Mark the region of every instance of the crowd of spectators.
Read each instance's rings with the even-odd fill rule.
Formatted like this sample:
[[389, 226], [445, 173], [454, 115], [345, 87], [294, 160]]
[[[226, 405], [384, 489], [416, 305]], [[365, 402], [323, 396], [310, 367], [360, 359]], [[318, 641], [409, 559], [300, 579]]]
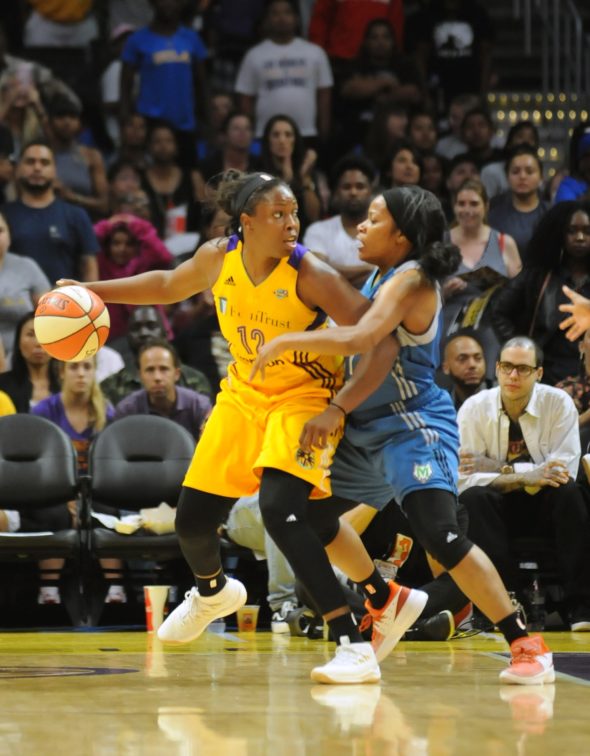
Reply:
[[[493, 25], [483, 4], [474, 0], [377, 1], [329, 0], [21, 0], [0, 23], [0, 413], [31, 412], [51, 417], [71, 436], [81, 455], [106, 421], [131, 413], [154, 413], [180, 423], [197, 439], [229, 360], [209, 291], [173, 307], [108, 305], [112, 324], [108, 346], [76, 371], [51, 360], [36, 342], [31, 316], [38, 299], [57, 279], [102, 280], [177, 265], [202, 241], [223, 234], [227, 218], [211, 202], [219, 175], [228, 169], [269, 172], [289, 183], [298, 201], [303, 242], [360, 288], [371, 269], [358, 260], [354, 234], [379, 189], [418, 183], [439, 197], [449, 221], [449, 238], [461, 249], [462, 265], [444, 284], [441, 384], [449, 387], [460, 415], [463, 469], [487, 477], [483, 484], [466, 475], [460, 484], [471, 518], [472, 535], [501, 562], [510, 589], [526, 597], [508, 553], [513, 530], [538, 535], [537, 503], [543, 497], [544, 524], [558, 529], [558, 552], [572, 548], [562, 568], [567, 608], [577, 629], [590, 629], [590, 587], [575, 557], [588, 529], [587, 481], [577, 468], [590, 440], [588, 417], [590, 404], [588, 333], [577, 345], [567, 341], [559, 327], [563, 283], [590, 297], [590, 122], [579, 123], [571, 135], [570, 158], [560, 183], [549, 181], [541, 158], [538, 129], [527, 119], [516, 123], [502, 142], [485, 99], [495, 82]], [[39, 602], [59, 602], [59, 565], [44, 565]], [[556, 414], [550, 442], [529, 435], [545, 401]], [[125, 601], [124, 564], [104, 565], [112, 601]], [[31, 529], [34, 524], [9, 511], [0, 514], [0, 530]], [[520, 387], [532, 381], [520, 404], [505, 398], [504, 386]], [[515, 498], [523, 513], [517, 522], [506, 514]], [[76, 506], [69, 504], [59, 516], [76, 524]], [[281, 596], [291, 607], [296, 600], [289, 587]], [[561, 478], [543, 473], [557, 462]], [[515, 463], [529, 465], [517, 482]]]

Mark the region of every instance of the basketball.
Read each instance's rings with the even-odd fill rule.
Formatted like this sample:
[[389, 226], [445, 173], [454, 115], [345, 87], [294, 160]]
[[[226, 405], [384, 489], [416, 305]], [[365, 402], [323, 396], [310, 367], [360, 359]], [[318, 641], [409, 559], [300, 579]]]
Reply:
[[51, 356], [62, 361], [76, 362], [94, 356], [105, 343], [108, 337], [110, 325], [109, 313], [104, 303], [97, 294], [84, 287], [71, 285], [50, 291], [41, 297], [35, 312], [34, 329], [38, 341]]

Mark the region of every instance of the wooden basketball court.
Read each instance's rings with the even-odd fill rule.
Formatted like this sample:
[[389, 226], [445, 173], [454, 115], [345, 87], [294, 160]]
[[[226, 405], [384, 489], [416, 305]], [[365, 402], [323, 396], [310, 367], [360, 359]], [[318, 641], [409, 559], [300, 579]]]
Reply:
[[27, 754], [110, 755], [222, 756], [336, 754], [383, 756], [448, 756], [455, 754], [494, 756], [540, 754], [590, 754], [590, 634], [548, 633], [558, 673], [555, 685], [534, 687], [502, 686], [497, 674], [505, 664], [506, 645], [500, 636], [489, 634], [443, 643], [402, 643], [382, 665], [383, 680], [380, 686], [320, 686], [309, 681], [309, 670], [331, 656], [334, 645], [321, 641], [262, 633], [208, 633], [189, 645], [164, 649], [155, 637], [142, 632], [75, 632], [0, 633], [0, 675], [4, 678], [0, 727], [0, 756]]

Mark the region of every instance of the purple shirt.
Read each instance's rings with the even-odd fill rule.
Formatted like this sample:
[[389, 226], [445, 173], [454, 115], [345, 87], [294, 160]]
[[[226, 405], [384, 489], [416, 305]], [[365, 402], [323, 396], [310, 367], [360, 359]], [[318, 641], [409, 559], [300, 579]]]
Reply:
[[168, 414], [163, 414], [149, 404], [147, 391], [143, 389], [133, 392], [119, 402], [115, 408], [114, 419], [137, 414], [151, 414], [166, 417], [184, 427], [196, 440], [200, 437], [202, 426], [211, 410], [211, 402], [206, 395], [181, 386], [176, 386], [176, 403]]
[[[31, 414], [43, 417], [53, 422], [61, 428], [70, 438], [78, 455], [78, 472], [83, 473], [87, 471], [88, 467], [88, 450], [91, 442], [98, 433], [93, 426], [88, 426], [84, 431], [80, 432], [76, 431], [71, 425], [67, 417], [60, 393], [57, 393], [42, 400], [31, 409]], [[108, 403], [106, 413], [108, 422], [113, 419], [114, 413], [112, 406]]]

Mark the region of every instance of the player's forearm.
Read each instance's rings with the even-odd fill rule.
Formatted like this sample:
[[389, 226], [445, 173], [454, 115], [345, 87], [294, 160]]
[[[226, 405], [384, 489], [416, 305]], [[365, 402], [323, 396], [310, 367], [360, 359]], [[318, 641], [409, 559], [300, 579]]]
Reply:
[[282, 335], [279, 338], [284, 351], [293, 350], [315, 352], [319, 354], [342, 356], [353, 355], [369, 351], [376, 343], [374, 335], [357, 330], [357, 326], [340, 326], [333, 328]]
[[167, 285], [170, 272], [157, 270], [125, 278], [102, 281], [91, 281], [84, 284], [97, 294], [103, 301], [111, 303], [140, 305], [163, 304], [169, 304], [178, 301], [174, 294]]
[[399, 350], [399, 343], [394, 337], [389, 336], [373, 349], [361, 357], [351, 376], [333, 400], [349, 414], [370, 397], [381, 385], [391, 370]]

